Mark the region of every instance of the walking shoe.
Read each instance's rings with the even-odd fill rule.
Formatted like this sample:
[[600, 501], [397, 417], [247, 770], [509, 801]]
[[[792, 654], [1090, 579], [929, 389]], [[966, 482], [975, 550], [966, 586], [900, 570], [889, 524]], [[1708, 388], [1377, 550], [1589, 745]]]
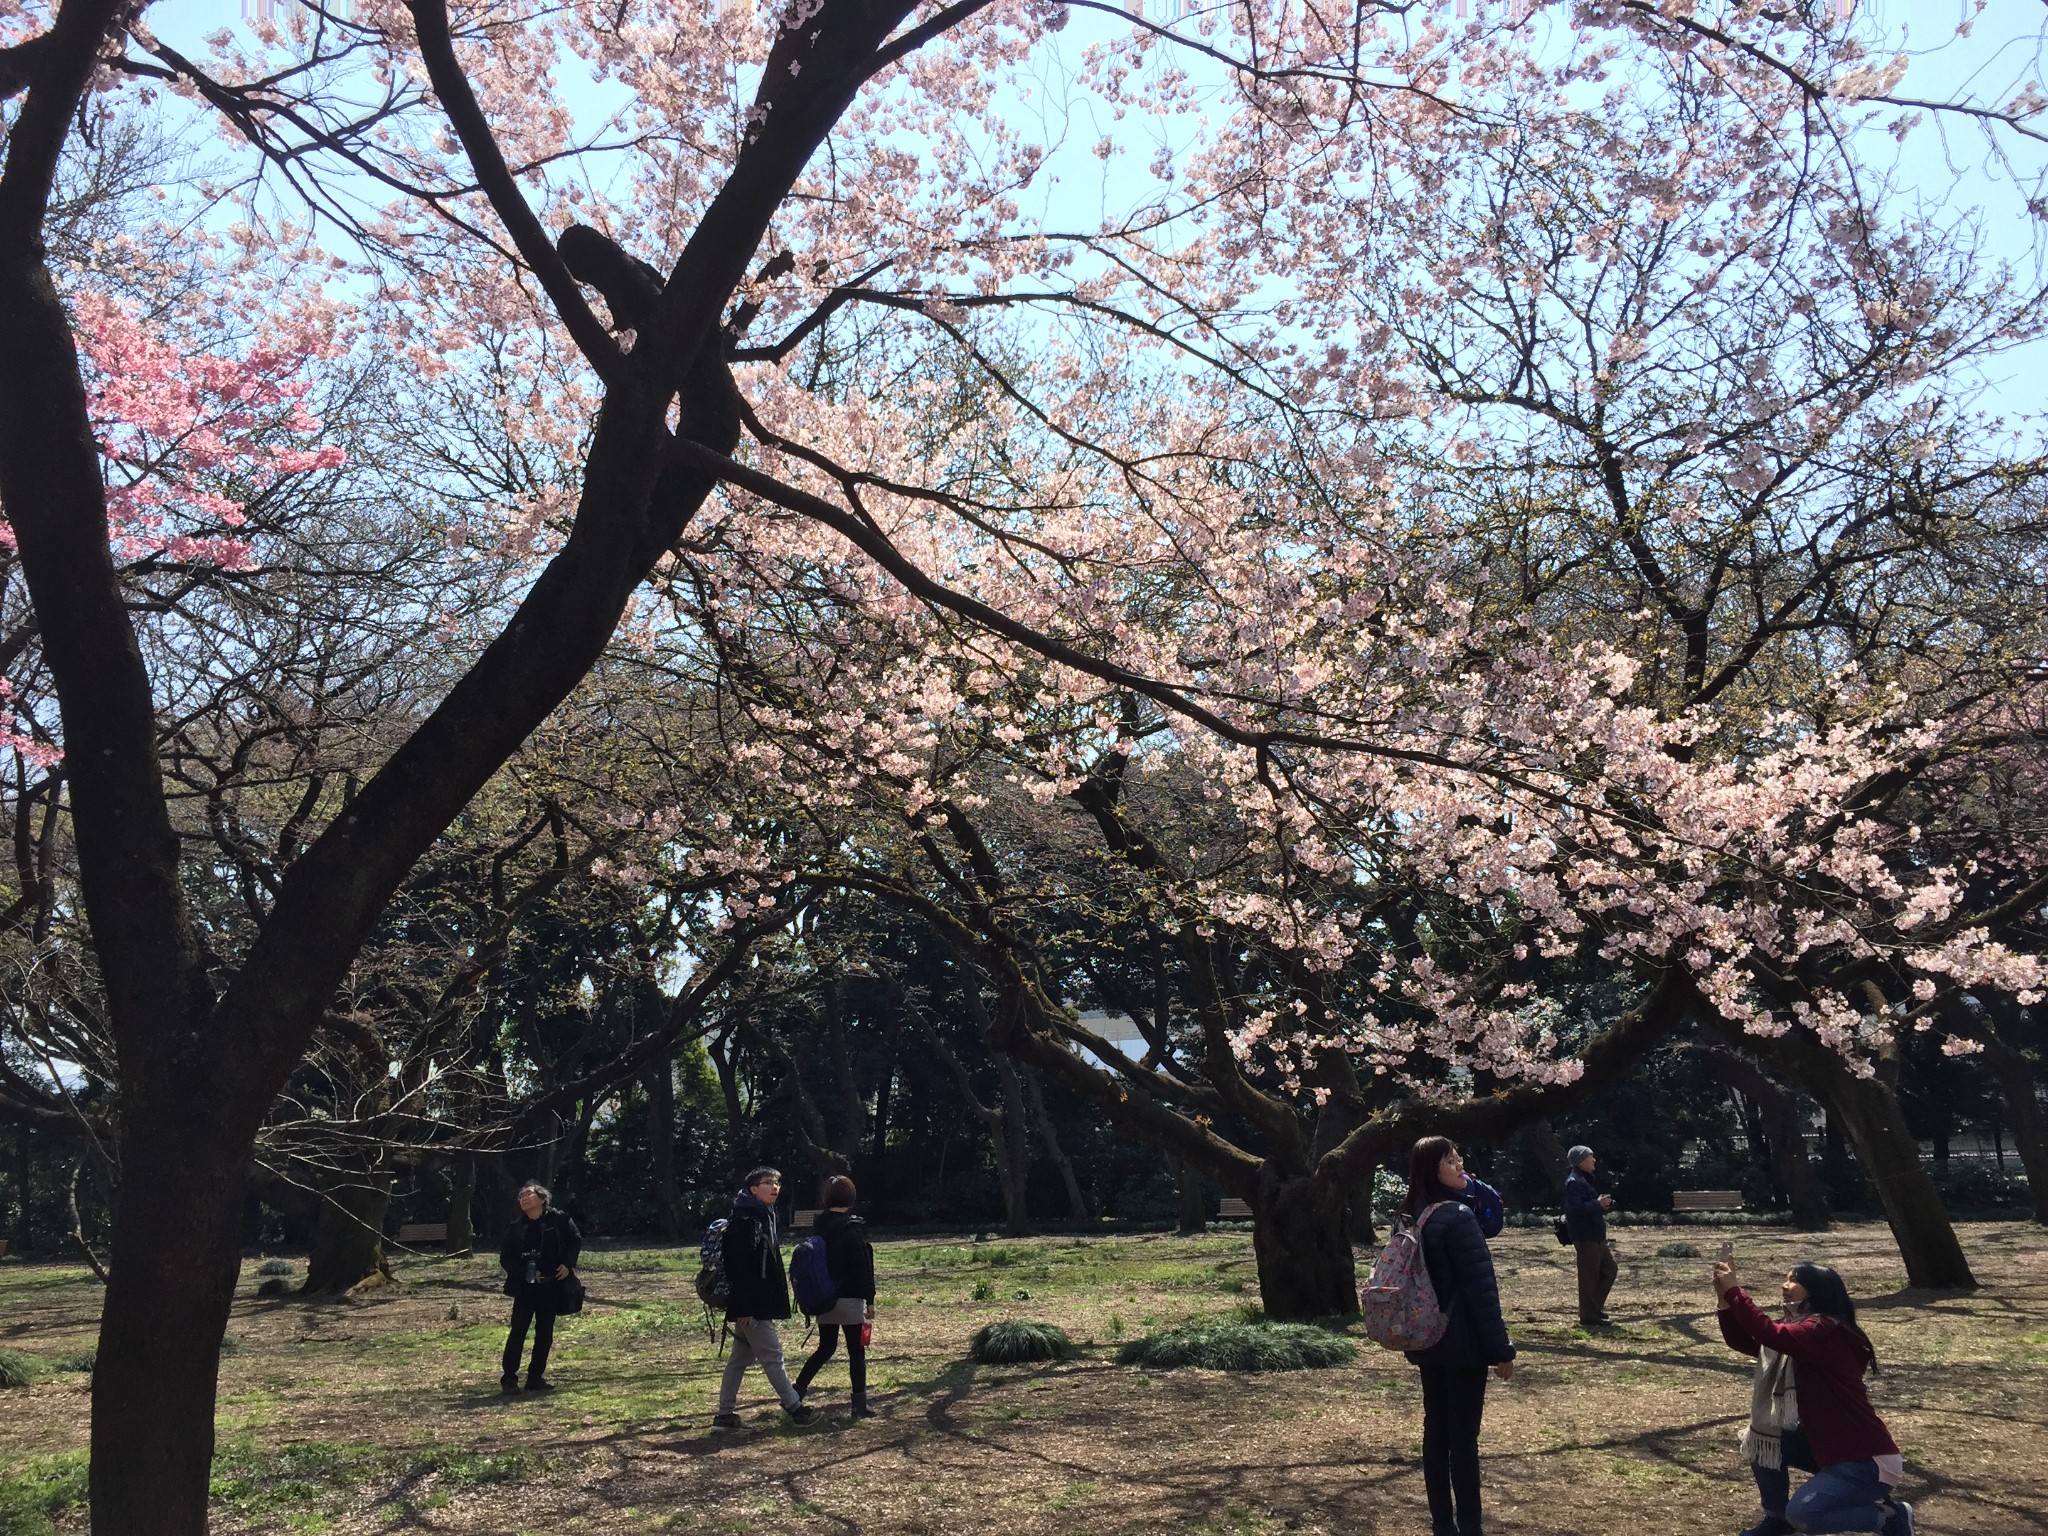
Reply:
[[516, 1376], [508, 1375], [501, 1377], [501, 1393], [505, 1395], [516, 1395], [520, 1389], [519, 1382]]
[[799, 1401], [795, 1406], [786, 1406], [784, 1410], [792, 1424], [801, 1426], [810, 1424], [818, 1418], [818, 1413], [815, 1409], [805, 1406]]
[[712, 1426], [714, 1430], [737, 1430], [743, 1427], [741, 1418], [735, 1413], [725, 1413], [721, 1412], [714, 1415]]
[[1889, 1501], [1881, 1536], [1915, 1536], [1915, 1524], [1912, 1505], [1905, 1501]]
[[543, 1378], [529, 1378], [525, 1385], [525, 1391], [530, 1392], [548, 1393], [556, 1390], [552, 1384]]
[[1786, 1536], [1794, 1529], [1789, 1521], [1778, 1515], [1764, 1513], [1758, 1523], [1741, 1532], [1741, 1536]]

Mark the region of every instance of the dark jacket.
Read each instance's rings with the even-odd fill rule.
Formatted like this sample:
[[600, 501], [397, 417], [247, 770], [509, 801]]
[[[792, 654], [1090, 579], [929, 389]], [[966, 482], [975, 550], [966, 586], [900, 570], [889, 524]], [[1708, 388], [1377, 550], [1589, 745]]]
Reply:
[[1585, 1173], [1573, 1169], [1564, 1185], [1564, 1217], [1569, 1238], [1573, 1243], [1604, 1240], [1607, 1232], [1606, 1216], [1599, 1203], [1600, 1197], [1591, 1180]]
[[[533, 1222], [521, 1215], [512, 1222], [501, 1245], [501, 1267], [506, 1271], [503, 1293], [516, 1298], [525, 1290], [536, 1305], [551, 1305], [557, 1290], [556, 1269], [565, 1265], [573, 1270], [580, 1256], [581, 1236], [573, 1220], [564, 1211], [546, 1210]], [[525, 1254], [530, 1248], [538, 1252], [535, 1264], [536, 1280], [530, 1290], [525, 1284]]]
[[1516, 1353], [1506, 1330], [1492, 1258], [1475, 1214], [1461, 1202], [1448, 1199], [1429, 1208], [1427, 1219], [1421, 1223], [1422, 1251], [1438, 1304], [1449, 1315], [1446, 1335], [1429, 1349], [1408, 1352], [1408, 1358], [1418, 1366], [1457, 1369], [1483, 1368], [1514, 1359]]
[[876, 1299], [873, 1251], [863, 1218], [850, 1213], [826, 1210], [815, 1219], [812, 1232], [824, 1240], [828, 1267], [840, 1299], [857, 1298], [870, 1303]]
[[1755, 1357], [1761, 1345], [1777, 1351], [1793, 1360], [1800, 1425], [1820, 1467], [1897, 1453], [1899, 1449], [1869, 1401], [1862, 1377], [1875, 1358], [1868, 1342], [1853, 1329], [1827, 1316], [1810, 1315], [1785, 1324], [1770, 1319], [1739, 1287], [1724, 1297], [1717, 1318], [1725, 1341], [1736, 1350]]
[[1504, 1203], [1498, 1191], [1491, 1186], [1467, 1174], [1465, 1190], [1451, 1197], [1471, 1210], [1478, 1222], [1483, 1236], [1489, 1239], [1499, 1236], [1504, 1227]]
[[745, 1190], [737, 1194], [722, 1240], [724, 1270], [729, 1288], [726, 1317], [782, 1320], [791, 1317], [791, 1305], [774, 1210]]

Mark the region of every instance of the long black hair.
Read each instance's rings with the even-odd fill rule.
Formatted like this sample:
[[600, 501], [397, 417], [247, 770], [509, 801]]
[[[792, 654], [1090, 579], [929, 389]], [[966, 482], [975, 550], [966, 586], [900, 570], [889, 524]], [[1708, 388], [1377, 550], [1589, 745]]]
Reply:
[[1875, 1350], [1868, 1336], [1858, 1323], [1855, 1306], [1840, 1275], [1834, 1269], [1806, 1261], [1793, 1267], [1791, 1275], [1807, 1292], [1805, 1308], [1809, 1315], [1825, 1316], [1846, 1327], [1862, 1341], [1871, 1358], [1871, 1369], [1876, 1370]]
[[1456, 1150], [1454, 1143], [1447, 1136], [1425, 1136], [1416, 1142], [1411, 1150], [1409, 1173], [1409, 1189], [1402, 1208], [1409, 1216], [1418, 1217], [1428, 1205], [1451, 1198], [1451, 1194], [1440, 1181], [1439, 1170], [1443, 1158]]

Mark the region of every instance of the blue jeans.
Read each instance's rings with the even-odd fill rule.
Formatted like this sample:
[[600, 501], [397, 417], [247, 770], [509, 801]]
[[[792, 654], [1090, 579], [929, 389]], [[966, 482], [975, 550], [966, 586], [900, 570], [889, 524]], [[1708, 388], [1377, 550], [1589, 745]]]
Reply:
[[[1781, 1442], [1783, 1466], [1774, 1469], [1751, 1464], [1764, 1511], [1789, 1519], [1798, 1530], [1812, 1533], [1877, 1532], [1883, 1528], [1888, 1494], [1872, 1461], [1843, 1462], [1818, 1470], [1805, 1435], [1796, 1428], [1786, 1432]], [[1788, 1498], [1791, 1469], [1814, 1472], [1796, 1495]]]

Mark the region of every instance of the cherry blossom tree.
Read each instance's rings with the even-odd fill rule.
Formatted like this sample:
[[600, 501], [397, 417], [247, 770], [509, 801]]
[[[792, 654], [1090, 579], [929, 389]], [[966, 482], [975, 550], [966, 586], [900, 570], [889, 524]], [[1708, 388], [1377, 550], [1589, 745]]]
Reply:
[[[986, 665], [1030, 679], [1083, 728], [1040, 756], [1034, 788], [1057, 800], [1127, 744], [1105, 688], [1144, 699], [1260, 840], [1254, 877], [1196, 897], [1321, 969], [1358, 947], [1298, 890], [1303, 869], [1330, 881], [1389, 838], [1467, 903], [1514, 900], [1554, 937], [1611, 921], [1616, 961], [1656, 967], [1758, 1028], [1808, 1016], [1832, 1046], [1860, 1043], [1837, 986], [1760, 1002], [1745, 959], [1765, 937], [1791, 956], [1873, 942], [1855, 924], [1953, 917], [1938, 875], [1900, 883], [1853, 798], [1884, 759], [1858, 724], [1689, 769], [1690, 727], [1635, 704], [1625, 655], [1505, 641], [1493, 618], [1399, 559], [1403, 521], [1383, 500], [1331, 501], [1350, 455], [1369, 485], [1387, 453], [1342, 420], [1417, 409], [1398, 348], [1347, 312], [1333, 276], [1378, 207], [1427, 185], [1451, 125], [1498, 132], [1504, 101], [1595, 99], [1618, 75], [1652, 95], [1742, 103], [1742, 163], [1762, 179], [1846, 157], [1858, 126], [1896, 114], [1902, 66], [1877, 62], [1839, 7], [1580, 5], [1232, 5], [1169, 27], [1087, 0], [810, 0], [779, 11], [581, 4], [537, 14], [434, 0], [296, 9], [200, 56], [152, 34], [144, 8], [105, 0], [16, 1], [0, 11], [0, 92], [10, 104], [0, 198], [0, 485], [52, 689], [79, 874], [121, 1079], [121, 1189], [94, 1398], [93, 1523], [102, 1532], [203, 1530], [216, 1353], [233, 1281], [240, 1194], [253, 1140], [407, 871], [596, 663], [657, 567], [713, 592], [731, 619], [849, 579], [910, 645], [935, 611], [987, 634]], [[113, 557], [113, 523], [161, 510], [154, 489], [120, 511], [123, 480], [94, 430], [90, 366], [43, 241], [56, 165], [95, 93], [132, 88], [166, 111], [209, 113], [240, 146], [242, 175], [223, 186], [252, 216], [286, 198], [355, 264], [358, 289], [417, 378], [498, 368], [517, 386], [492, 400], [521, 499], [489, 508], [533, 559], [531, 579], [431, 709], [395, 729], [375, 773], [309, 825], [232, 969], [213, 966], [183, 884], [156, 720], [179, 660], [144, 656]], [[1429, 1013], [1435, 1059], [1538, 1086], [1584, 1070], [1534, 1051], [1521, 981], [1413, 954], [1382, 986]], [[1079, 115], [1041, 111], [1044, 71], [1124, 127], [1099, 147], [1112, 160], [1144, 130], [1167, 147], [1128, 206], [1081, 218], [1047, 199]], [[973, 363], [977, 440], [941, 462], [905, 453], [948, 370], [912, 365], [919, 352]], [[1239, 1031], [1297, 1077], [1319, 1051], [1384, 1049], [1401, 1024], [1360, 1015], [1354, 1031], [1302, 1040], [1257, 1017]], [[1001, 688], [949, 666], [881, 668], [924, 712], [977, 710]], [[924, 814], [934, 786], [888, 711], [852, 744]], [[2022, 964], [1967, 927], [1914, 963], [2028, 985]], [[773, 861], [732, 839], [711, 850], [758, 912], [778, 901]], [[2025, 97], [1955, 106], [2019, 154], [2040, 106]], [[693, 559], [687, 542], [716, 486], [744, 565]], [[897, 360], [889, 394], [819, 388], [847, 353]], [[1783, 896], [1802, 881], [1840, 886], [1852, 919]], [[1000, 356], [978, 314], [1028, 316]], [[565, 68], [596, 79], [580, 105]]]

